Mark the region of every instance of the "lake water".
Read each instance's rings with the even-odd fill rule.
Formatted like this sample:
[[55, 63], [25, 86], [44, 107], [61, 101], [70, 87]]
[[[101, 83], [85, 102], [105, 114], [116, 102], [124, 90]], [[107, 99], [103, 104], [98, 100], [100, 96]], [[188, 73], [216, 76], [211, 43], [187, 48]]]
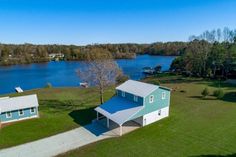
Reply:
[[[51, 62], [45, 63], [24, 65], [4, 66], [0, 67], [0, 94], [14, 92], [14, 87], [20, 86], [23, 90], [27, 90], [35, 88], [40, 88], [45, 86], [48, 82], [52, 84], [53, 87], [67, 87], [78, 86], [80, 81], [76, 74], [76, 70], [82, 65], [82, 61], [70, 61], [66, 62], [62, 61], [63, 62]], [[131, 79], [138, 80], [144, 77], [142, 73], [142, 68], [146, 66], [154, 67], [157, 65], [162, 65], [162, 70], [168, 70], [172, 61], [176, 57], [170, 56], [158, 56], [140, 55], [133, 59], [122, 59], [116, 60], [121, 69], [122, 69], [124, 74], [128, 75]]]

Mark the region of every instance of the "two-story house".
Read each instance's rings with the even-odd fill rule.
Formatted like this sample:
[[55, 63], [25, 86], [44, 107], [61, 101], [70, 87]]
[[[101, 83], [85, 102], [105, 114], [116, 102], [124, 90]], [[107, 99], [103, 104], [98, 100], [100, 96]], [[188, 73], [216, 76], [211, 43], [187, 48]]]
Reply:
[[116, 88], [116, 95], [106, 102], [95, 109], [97, 112], [97, 120], [100, 113], [107, 118], [107, 127], [109, 127], [109, 122], [110, 120], [114, 122], [120, 126], [120, 135], [122, 135], [122, 125], [129, 121], [134, 121], [142, 126], [148, 125], [161, 119], [169, 116], [170, 95], [171, 89], [164, 87], [132, 80], [128, 80]]

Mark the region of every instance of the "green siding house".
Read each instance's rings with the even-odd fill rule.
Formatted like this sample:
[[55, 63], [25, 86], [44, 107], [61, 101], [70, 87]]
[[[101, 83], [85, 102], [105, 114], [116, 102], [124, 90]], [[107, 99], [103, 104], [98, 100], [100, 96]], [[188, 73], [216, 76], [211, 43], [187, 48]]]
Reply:
[[29, 95], [27, 96], [23, 96], [15, 97], [9, 98], [11, 97], [6, 97], [0, 98], [0, 124], [18, 121], [21, 120], [38, 117], [38, 106], [39, 106], [38, 102], [37, 95]]
[[116, 95], [106, 102], [95, 109], [97, 112], [97, 121], [99, 118], [99, 114], [107, 118], [107, 127], [109, 127], [109, 121], [113, 121], [121, 127], [121, 131], [120, 136], [122, 133], [122, 125], [129, 121], [133, 121], [137, 123], [141, 126], [145, 126], [152, 123], [169, 116], [170, 95], [171, 89], [164, 87], [146, 83], [141, 82], [132, 80], [128, 80], [116, 88]]

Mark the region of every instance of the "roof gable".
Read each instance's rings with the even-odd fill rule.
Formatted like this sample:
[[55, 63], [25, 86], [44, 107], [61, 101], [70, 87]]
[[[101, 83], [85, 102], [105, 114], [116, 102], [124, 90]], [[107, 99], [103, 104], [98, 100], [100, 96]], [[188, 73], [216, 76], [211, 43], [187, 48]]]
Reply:
[[141, 97], [145, 97], [147, 96], [155, 90], [159, 88], [159, 86], [155, 85], [142, 82], [131, 80], [129, 80], [125, 82], [124, 83], [117, 87], [115, 88], [118, 90], [119, 90], [133, 94]]

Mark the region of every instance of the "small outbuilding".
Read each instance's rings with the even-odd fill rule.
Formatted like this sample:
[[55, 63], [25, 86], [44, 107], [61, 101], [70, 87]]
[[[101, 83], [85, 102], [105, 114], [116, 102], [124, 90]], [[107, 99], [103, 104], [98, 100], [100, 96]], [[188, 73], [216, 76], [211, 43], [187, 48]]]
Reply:
[[116, 95], [106, 102], [95, 109], [97, 112], [97, 121], [102, 117], [106, 117], [107, 121], [107, 126], [109, 129], [110, 122], [116, 123], [120, 128], [120, 135], [122, 135], [122, 125], [130, 121], [134, 122], [141, 126], [145, 126], [152, 123], [169, 116], [170, 97], [171, 89], [164, 87], [146, 83], [141, 82], [132, 80], [129, 80], [117, 87], [116, 88]]
[[16, 87], [15, 90], [17, 93], [20, 93], [24, 92], [22, 88], [20, 87]]
[[39, 106], [38, 102], [37, 95], [34, 94], [34, 95], [21, 96], [17, 97], [6, 97], [0, 98], [0, 124], [18, 121], [21, 120], [38, 117], [38, 106]]

